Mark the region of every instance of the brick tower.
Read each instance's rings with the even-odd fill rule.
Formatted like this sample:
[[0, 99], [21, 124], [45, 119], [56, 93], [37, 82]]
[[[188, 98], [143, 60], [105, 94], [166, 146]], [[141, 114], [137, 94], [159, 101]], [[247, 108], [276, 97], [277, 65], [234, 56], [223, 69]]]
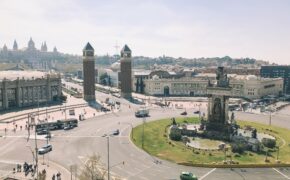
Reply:
[[87, 43], [83, 50], [83, 76], [84, 82], [83, 80], [84, 98], [85, 100], [90, 102], [95, 101], [95, 65], [94, 50], [90, 43]]
[[130, 48], [126, 45], [122, 48], [121, 53], [121, 58], [120, 62], [121, 70], [120, 74], [121, 88], [121, 96], [126, 99], [131, 99], [132, 85], [132, 65], [131, 52]]

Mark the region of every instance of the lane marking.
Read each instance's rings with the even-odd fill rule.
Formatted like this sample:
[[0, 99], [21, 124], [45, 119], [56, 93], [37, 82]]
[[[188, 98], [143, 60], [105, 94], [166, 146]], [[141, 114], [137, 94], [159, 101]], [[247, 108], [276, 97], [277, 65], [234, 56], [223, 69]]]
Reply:
[[211, 170], [205, 174], [200, 178], [199, 179], [201, 180], [208, 176], [209, 175], [217, 169], [215, 168]]
[[290, 180], [290, 176], [289, 178], [288, 176], [284, 174], [280, 171], [275, 168], [271, 168], [281, 175], [287, 179], [289, 179]]

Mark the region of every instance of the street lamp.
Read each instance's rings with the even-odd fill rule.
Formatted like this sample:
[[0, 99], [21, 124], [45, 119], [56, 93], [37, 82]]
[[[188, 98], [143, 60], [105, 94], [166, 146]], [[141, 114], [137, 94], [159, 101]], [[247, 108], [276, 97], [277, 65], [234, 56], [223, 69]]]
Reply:
[[107, 155], [108, 159], [107, 158], [108, 163], [107, 161], [108, 165], [108, 180], [110, 180], [110, 165], [109, 164], [110, 162], [109, 157], [110, 159], [109, 153], [110, 155], [109, 151], [110, 153], [109, 148], [110, 141], [109, 143], [110, 138], [109, 140], [110, 136], [107, 136], [107, 151], [108, 151]]
[[142, 149], [144, 149], [144, 127], [146, 119], [147, 118], [143, 117], [143, 121], [142, 132]]
[[112, 134], [106, 135], [108, 134], [105, 134], [102, 136], [107, 138], [107, 166], [108, 176], [108, 180], [110, 180], [110, 154], [109, 156], [110, 153], [110, 149], [109, 151], [110, 145], [110, 136], [112, 136]]
[[107, 168], [108, 174], [107, 179], [110, 180], [110, 168], [111, 168], [118, 165], [122, 163], [122, 164], [126, 163], [124, 161], [115, 165], [114, 165], [110, 167], [110, 137], [113, 137], [113, 134], [105, 134], [102, 136], [107, 138]]
[[26, 145], [27, 149], [28, 147], [30, 151], [31, 151], [33, 160], [33, 164], [34, 166], [35, 157], [34, 153], [30, 145]]
[[[35, 133], [34, 131], [35, 135], [34, 133], [35, 137], [35, 160], [36, 170], [37, 180], [38, 178], [39, 173], [38, 170], [38, 150], [37, 143], [37, 139], [36, 124], [34, 119], [34, 121], [32, 124], [32, 118], [30, 114], [28, 114], [28, 132], [30, 137], [30, 126], [34, 126], [33, 125], [35, 126], [34, 129]], [[29, 136], [28, 139], [29, 141]]]

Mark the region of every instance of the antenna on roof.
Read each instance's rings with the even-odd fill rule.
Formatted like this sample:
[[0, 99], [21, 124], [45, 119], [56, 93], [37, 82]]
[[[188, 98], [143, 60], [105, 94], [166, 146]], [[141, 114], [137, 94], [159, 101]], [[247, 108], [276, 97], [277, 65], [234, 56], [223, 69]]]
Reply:
[[120, 45], [119, 47], [117, 40], [114, 47], [116, 51], [115, 54], [116, 55], [120, 54], [119, 53], [119, 51]]
[[[118, 59], [119, 51], [120, 46], [119, 46], [117, 41], [116, 41], [114, 46], [113, 46], [115, 49], [115, 53], [114, 58], [115, 56], [115, 61], [119, 60]], [[111, 64], [112, 64], [111, 60], [110, 63]]]

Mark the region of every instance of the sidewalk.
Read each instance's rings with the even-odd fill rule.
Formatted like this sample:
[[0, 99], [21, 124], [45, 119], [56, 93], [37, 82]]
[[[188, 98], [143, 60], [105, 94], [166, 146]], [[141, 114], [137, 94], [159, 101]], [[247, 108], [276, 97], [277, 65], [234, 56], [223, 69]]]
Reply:
[[[66, 180], [71, 179], [71, 175], [69, 171], [63, 167], [51, 161], [50, 161], [48, 166], [47, 161], [45, 163], [47, 164], [42, 164], [42, 160], [41, 157], [39, 163], [38, 167], [40, 173], [41, 172], [45, 169], [46, 173], [46, 178], [47, 180], [51, 180], [53, 175], [57, 176], [55, 175], [58, 173], [62, 174], [61, 175], [61, 179], [63, 180]], [[9, 163], [6, 163], [7, 165], [10, 169], [6, 169], [1, 172], [0, 174], [0, 178], [1, 180], [7, 178], [13, 178], [19, 180], [34, 180], [30, 172], [27, 176], [25, 176], [25, 174], [23, 171], [23, 164], [21, 164], [22, 168], [22, 171], [13, 173], [13, 168], [17, 169], [16, 168], [16, 165], [18, 165], [13, 163], [13, 162]], [[36, 174], [35, 173], [34, 178], [36, 178]]]

